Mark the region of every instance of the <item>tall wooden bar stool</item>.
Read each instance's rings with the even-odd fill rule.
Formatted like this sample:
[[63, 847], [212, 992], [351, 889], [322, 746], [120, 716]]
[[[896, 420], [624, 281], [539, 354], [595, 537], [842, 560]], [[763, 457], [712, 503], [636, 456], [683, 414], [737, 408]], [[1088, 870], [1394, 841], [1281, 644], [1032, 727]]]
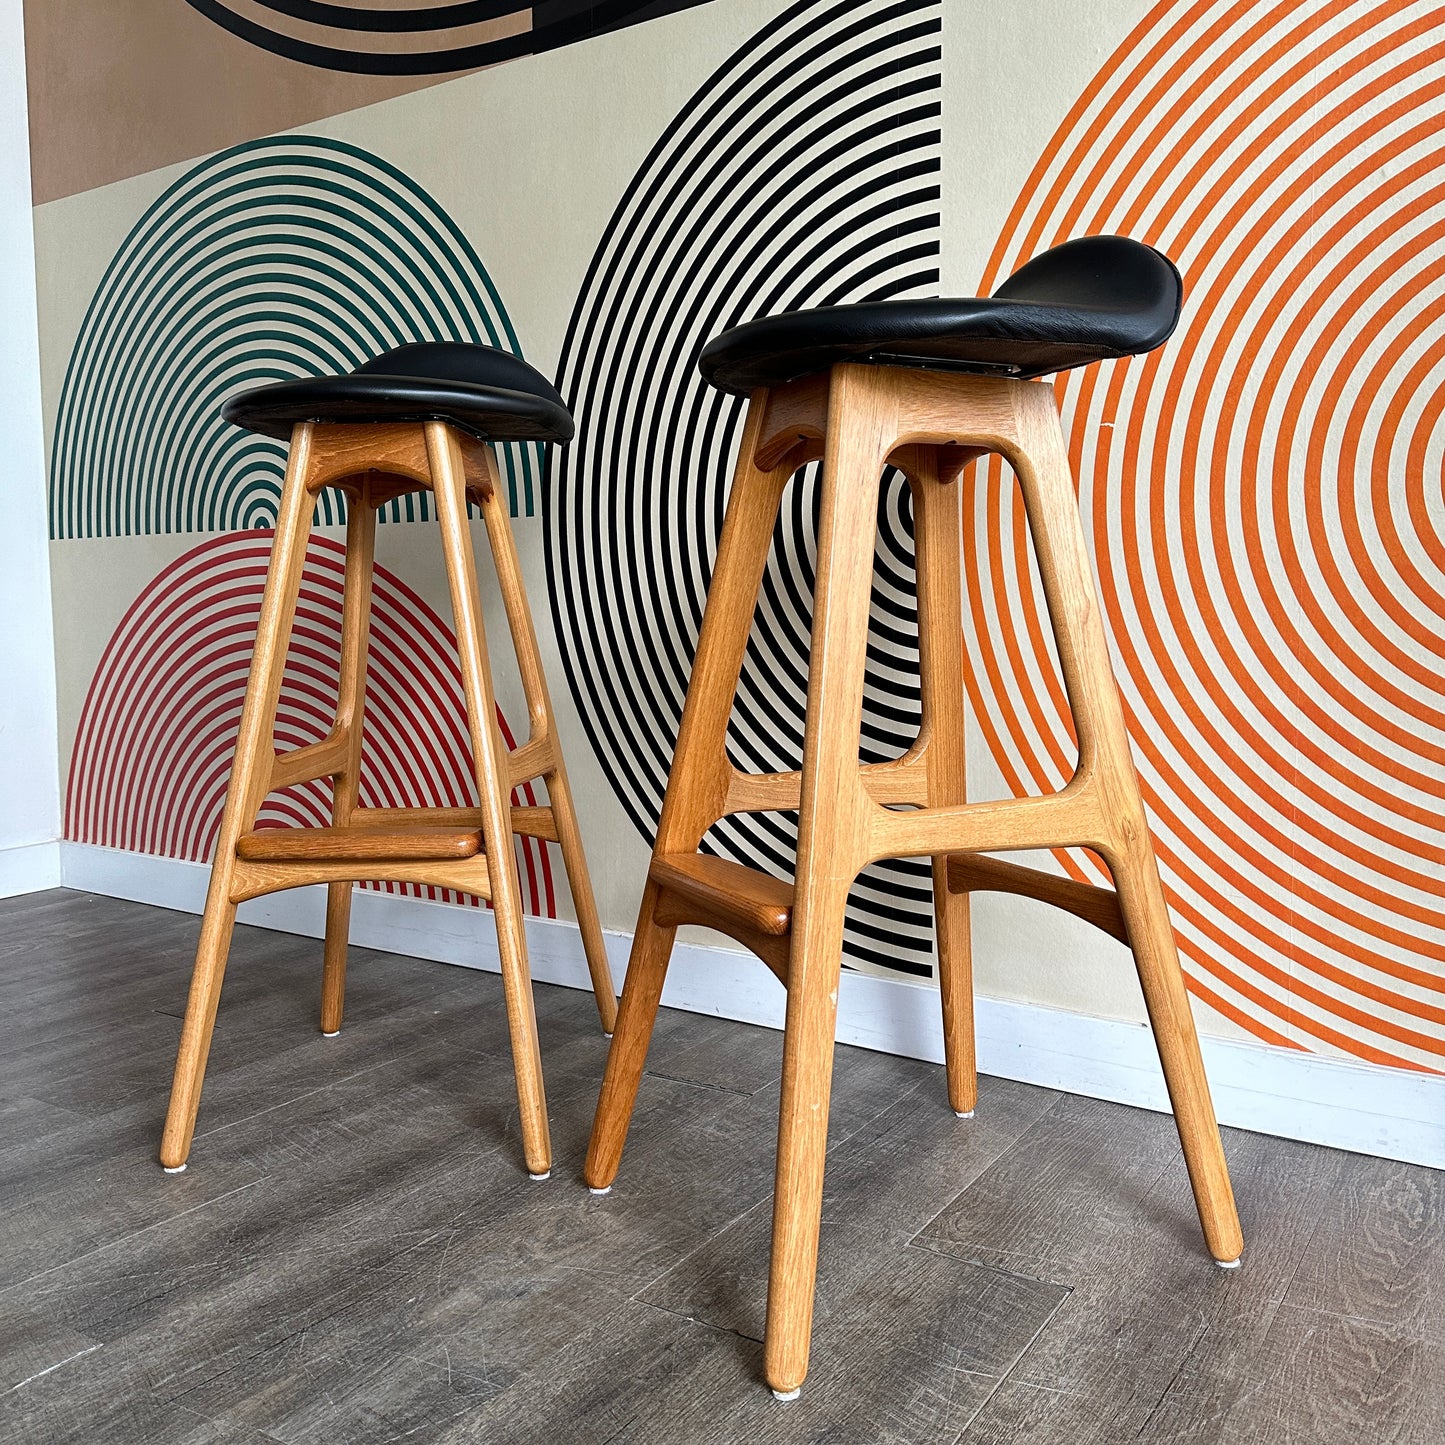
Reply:
[[[788, 989], [764, 1372], [775, 1394], [790, 1399], [803, 1383], [809, 1350], [845, 905], [855, 875], [875, 859], [931, 856], [948, 1086], [953, 1111], [967, 1119], [976, 1102], [968, 893], [996, 889], [1046, 900], [1097, 925], [1133, 948], [1208, 1248], [1222, 1265], [1238, 1261], [1243, 1242], [1128, 740], [1051, 386], [1028, 378], [1158, 347], [1176, 326], [1183, 288], [1172, 264], [1150, 248], [1119, 237], [1087, 237], [1035, 257], [989, 298], [864, 304], [768, 317], [728, 332], [705, 347], [700, 368], [710, 383], [751, 400], [585, 1170], [589, 1186], [605, 1192], [617, 1171], [677, 926], [692, 922], [723, 931], [754, 951]], [[1002, 454], [1021, 486], [1080, 750], [1076, 775], [1052, 796], [967, 804], [964, 773], [959, 471], [985, 452]], [[804, 761], [800, 772], [745, 776], [727, 758], [726, 731], [782, 490], [801, 464], [823, 459]], [[899, 760], [860, 766], [860, 730], [879, 485], [885, 463], [900, 467], [911, 483], [917, 548], [922, 724], [917, 740]], [[698, 851], [705, 832], [730, 813], [797, 809], [799, 832], [793, 885]], [[1087, 846], [1106, 860], [1118, 891], [1084, 885], [986, 856], [992, 851]]]
[[[502, 485], [489, 442], [571, 440], [573, 421], [555, 389], [524, 360], [486, 346], [427, 342], [398, 348], [346, 375], [272, 384], [234, 397], [224, 408], [228, 420], [291, 444], [227, 798], [215, 854], [160, 1156], [172, 1173], [185, 1168], [238, 903], [269, 892], [322, 882], [329, 885], [319, 1028], [331, 1037], [341, 1026], [352, 885], [363, 880], [423, 883], [489, 899], [493, 909], [520, 1106], [521, 1134], [527, 1170], [539, 1180], [551, 1171], [551, 1152], [513, 833], [560, 844], [603, 1029], [612, 1032], [617, 1005]], [[480, 807], [472, 809], [360, 807], [358, 797], [377, 507], [419, 489], [433, 493], [452, 604]], [[336, 721], [325, 741], [278, 755], [274, 750], [274, 722], [316, 497], [325, 486], [340, 488], [349, 501]], [[482, 511], [527, 704], [531, 733], [509, 753], [498, 727], [467, 509], [469, 499]], [[333, 827], [255, 829], [267, 793], [320, 777], [333, 780]], [[510, 807], [512, 788], [540, 776], [547, 785], [547, 807]]]

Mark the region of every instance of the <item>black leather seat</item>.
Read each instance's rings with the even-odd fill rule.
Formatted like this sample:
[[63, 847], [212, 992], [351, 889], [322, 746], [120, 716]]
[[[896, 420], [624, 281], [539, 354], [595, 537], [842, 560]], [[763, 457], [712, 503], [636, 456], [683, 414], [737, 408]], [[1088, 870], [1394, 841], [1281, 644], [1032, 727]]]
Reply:
[[346, 375], [300, 379], [267, 385], [233, 396], [222, 407], [225, 419], [253, 431], [288, 440], [295, 423], [310, 421], [342, 423], [445, 420], [485, 440], [569, 442], [575, 432], [572, 418], [559, 393], [541, 373], [517, 356], [485, 345], [453, 342], [428, 342], [405, 345], [388, 351]]
[[1069, 241], [1030, 260], [987, 298], [910, 300], [856, 304], [781, 314], [746, 323], [711, 340], [698, 360], [704, 379], [724, 391], [742, 395], [820, 372], [846, 361], [1032, 378], [1110, 358], [1147, 352], [1161, 345], [1176, 327], [1182, 300], [1182, 281], [1173, 263], [1153, 248], [1120, 236], [1090, 236]]

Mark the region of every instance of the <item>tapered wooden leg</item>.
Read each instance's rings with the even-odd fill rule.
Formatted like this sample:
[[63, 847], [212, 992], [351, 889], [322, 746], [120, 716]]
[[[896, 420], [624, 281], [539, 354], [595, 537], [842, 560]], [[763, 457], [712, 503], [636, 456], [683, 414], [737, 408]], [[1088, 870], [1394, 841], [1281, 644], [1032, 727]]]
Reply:
[[836, 877], [805, 879], [800, 872], [797, 885], [800, 902], [795, 911], [785, 1026], [772, 1244], [765, 1342], [765, 1377], [776, 1394], [790, 1396], [800, 1388], [807, 1371], [812, 1324], [845, 913], [848, 885]]
[[[324, 1037], [334, 1037], [339, 1033], [343, 1017], [351, 903], [354, 884], [348, 881], [328, 883], [324, 943], [322, 984], [319, 1029]], [[333, 812], [334, 821], [339, 825], [341, 821]]]
[[[962, 645], [960, 507], [958, 483], [938, 481], [936, 454], [930, 449], [920, 457], [919, 475], [912, 481], [915, 525], [922, 725], [927, 741], [927, 804], [933, 807], [966, 803], [966, 779]], [[932, 859], [933, 894], [949, 1105], [959, 1117], [973, 1114], [977, 1098], [969, 895], [948, 890], [946, 856]]]
[[[755, 465], [755, 451], [766, 404], [766, 392], [751, 401], [726, 514], [652, 857], [695, 853], [707, 829], [721, 816], [732, 769], [726, 755], [727, 727], [781, 496], [792, 469], [785, 464], [770, 472]], [[649, 882], [643, 898], [585, 1168], [586, 1182], [594, 1189], [610, 1188], [620, 1161], [676, 931], [653, 921], [659, 890]]]
[[475, 454], [486, 475], [486, 485], [480, 489], [479, 500], [489, 538], [528, 709], [532, 736], [549, 738], [551, 761], [543, 776], [556, 829], [603, 1032], [613, 1034], [617, 1013], [617, 1000], [567, 774], [533, 622], [507, 510], [506, 493], [501, 486], [492, 452], [483, 446]]
[[786, 1397], [799, 1389], [806, 1373], [810, 1343], [846, 899], [866, 851], [867, 800], [859, 768], [859, 742], [880, 473], [897, 420], [868, 374], [843, 367], [833, 375], [821, 497], [818, 554], [784, 1045], [772, 1252], [765, 1346], [765, 1373], [772, 1390]]
[[635, 931], [613, 1041], [609, 1052], [584, 1169], [584, 1181], [595, 1191], [610, 1189], [619, 1166], [642, 1074], [677, 929], [656, 923], [654, 916], [660, 890], [650, 882], [645, 889]]
[[1114, 875], [1120, 908], [1134, 955], [1168, 1088], [1207, 1245], [1217, 1261], [1232, 1264], [1242, 1252], [1242, 1236], [1194, 1024], [1140, 794], [1121, 703], [1101, 619], [1101, 605], [1089, 560], [1059, 421], [1049, 388], [1020, 389], [1021, 453], [1014, 460], [1025, 501], [1062, 670], [1079, 741], [1080, 775], [1093, 781], [1102, 819], [1097, 847]]
[[174, 1171], [184, 1168], [190, 1149], [236, 912], [231, 896], [237, 840], [252, 827], [268, 787], [274, 752], [274, 723], [314, 507], [306, 482], [313, 427], [302, 424], [293, 435], [226, 801], [216, 846], [198, 948], [160, 1151], [161, 1164]]
[[509, 763], [498, 727], [482, 613], [477, 592], [474, 554], [466, 510], [466, 482], [464, 461], [458, 436], [443, 422], [426, 423], [427, 447], [454, 616], [482, 818], [483, 843], [487, 859], [519, 1102], [522, 1143], [528, 1171], [535, 1178], [545, 1178], [551, 1170], [551, 1149], [533, 996], [527, 960], [521, 890], [511, 832]]
[[[376, 515], [368, 483], [363, 482], [348, 498], [347, 552], [336, 723], [333, 731], [346, 737], [349, 753], [346, 771], [333, 777], [333, 825], [347, 826], [357, 805], [362, 745], [365, 689], [370, 627]], [[349, 928], [353, 886], [349, 881], [328, 884], [320, 1024], [321, 1033], [329, 1038], [340, 1031], [343, 1015]]]
[[1150, 839], [1140, 806], [1140, 826], [1131, 841], [1105, 855], [1114, 879], [1171, 1102], [1207, 1247], [1217, 1261], [1230, 1265], [1242, 1256], [1243, 1238], [1174, 935]]
[[971, 1118], [977, 1103], [977, 1076], [969, 895], [950, 891], [947, 884], [947, 857], [934, 857], [931, 868], [938, 958], [938, 981], [941, 999], [947, 1087], [950, 1106], [957, 1118]]
[[556, 765], [544, 778], [591, 980], [603, 1034], [612, 1036], [617, 1026], [618, 1004], [576, 813], [565, 768], [558, 751]]

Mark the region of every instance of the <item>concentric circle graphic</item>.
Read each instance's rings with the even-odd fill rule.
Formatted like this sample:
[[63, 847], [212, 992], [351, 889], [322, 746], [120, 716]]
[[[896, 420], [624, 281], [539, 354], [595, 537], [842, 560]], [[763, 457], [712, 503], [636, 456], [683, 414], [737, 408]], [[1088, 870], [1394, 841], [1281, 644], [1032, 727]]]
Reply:
[[[1040, 250], [1079, 233], [1122, 232], [1149, 241], [1176, 259], [1187, 281], [1185, 320], [1173, 340], [1149, 360], [1070, 374], [1058, 384], [1117, 660], [1192, 990], [1260, 1038], [1397, 1065], [1439, 1070], [1445, 1052], [1445, 526], [1445, 19], [1436, 5], [1339, 0], [1313, 5], [1170, 0], [1157, 4], [1083, 94], [1039, 161], [996, 246], [985, 288]], [[993, 468], [968, 482], [971, 698], [997, 760], [1019, 792], [1054, 789], [1072, 769], [1073, 745], [1016, 497]], [[1087, 860], [1064, 859], [1075, 876], [1091, 876]]]
[[419, 75], [444, 74], [510, 59], [534, 50], [532, 7], [513, 0], [436, 0], [394, 8], [341, 0], [186, 0], [192, 8], [241, 39], [286, 58], [330, 70], [379, 75]]
[[522, 5], [515, 0], [433, 0], [429, 3], [378, 4], [355, 0], [186, 0], [193, 9], [252, 45], [297, 62], [335, 71], [392, 76], [440, 75], [497, 63], [570, 43], [586, 36], [703, 2], [699, 0], [537, 0]]
[[[743, 319], [793, 307], [937, 293], [939, 241], [940, 0], [803, 0], [755, 35], [700, 88], [664, 134], [628, 188], [595, 255], [570, 323], [559, 384], [583, 425], [550, 476], [544, 510], [551, 598], [566, 672], [598, 757], [638, 829], [651, 840], [660, 810], [741, 426], [742, 403], [705, 387], [696, 373], [696, 354], [710, 336]], [[816, 469], [808, 469], [786, 494], [733, 720], [731, 746], [738, 765], [757, 771], [800, 765], [815, 554]], [[917, 734], [919, 710], [911, 512], [903, 478], [890, 473], [882, 498], [863, 742], [868, 760], [898, 756]], [[865, 870], [853, 894], [847, 934], [849, 962], [925, 974], [931, 969], [931, 892], [926, 867], [904, 859]], [[726, 857], [775, 873], [791, 872], [796, 820], [775, 814], [739, 816], [717, 826], [708, 845]]]
[[[69, 840], [190, 861], [210, 861], [220, 825], [270, 554], [270, 532], [208, 539], [176, 560], [148, 584], [116, 628], [92, 680], [77, 732], [66, 804], [65, 835]], [[425, 601], [385, 568], [376, 567], [360, 792], [363, 807], [478, 806], [454, 633]], [[345, 547], [323, 535], [311, 537], [274, 734], [278, 751], [315, 743], [328, 736], [335, 713], [344, 587]], [[328, 826], [331, 820], [330, 786], [321, 780], [292, 787], [267, 798], [258, 826]], [[525, 906], [533, 915], [557, 916], [549, 846], [531, 838], [516, 839]], [[418, 884], [363, 884], [388, 892], [470, 904], [478, 900]], [[514, 791], [514, 803], [536, 804], [531, 783]], [[515, 741], [499, 709], [498, 720], [508, 747]]]
[[[271, 137], [219, 152], [176, 181], [142, 216], [109, 265], [81, 327], [62, 388], [51, 461], [51, 531], [55, 538], [257, 528], [273, 525], [285, 463], [286, 444], [242, 431], [220, 419], [220, 404], [234, 392], [273, 381], [345, 371], [393, 346], [426, 339], [480, 342], [521, 354], [505, 309], [477, 254], [443, 209], [402, 172], [361, 149], [320, 137]], [[531, 444], [497, 448], [515, 513], [533, 511], [541, 447]], [[382, 517], [413, 519], [427, 515], [430, 499], [418, 493], [388, 505]], [[330, 491], [321, 498], [321, 521], [343, 521], [344, 499]]]

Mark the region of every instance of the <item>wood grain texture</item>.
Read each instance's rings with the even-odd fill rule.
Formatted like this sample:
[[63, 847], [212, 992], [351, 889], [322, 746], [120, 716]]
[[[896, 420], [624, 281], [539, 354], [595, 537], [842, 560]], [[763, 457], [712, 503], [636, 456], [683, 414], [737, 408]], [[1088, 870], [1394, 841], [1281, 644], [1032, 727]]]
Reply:
[[[964, 805], [967, 801], [962, 626], [961, 506], [958, 488], [947, 484], [937, 448], [915, 447], [902, 462], [909, 479], [914, 512], [918, 618], [921, 721], [918, 749], [925, 763], [926, 790], [922, 801], [931, 807]], [[960, 1115], [974, 1111], [977, 1098], [974, 1003], [969, 900], [949, 886], [951, 860], [940, 856], [931, 860], [937, 955], [937, 974], [942, 1006], [946, 1074], [951, 1108]]]
[[[494, 560], [496, 573], [527, 705], [530, 731], [527, 740], [510, 755], [512, 784], [542, 776], [550, 802], [546, 818], [560, 847], [603, 1031], [613, 1032], [617, 1013], [616, 991], [609, 965], [563, 751], [557, 738], [555, 718], [505, 499], [493, 451], [481, 443], [470, 440], [465, 449], [468, 468], [485, 478], [477, 493]], [[513, 810], [514, 829], [518, 810]]]
[[0, 1104], [0, 1153], [16, 1144], [42, 1138], [51, 1133], [77, 1122], [77, 1115], [61, 1105], [34, 1098], [7, 1096]]
[[861, 380], [862, 369], [838, 368], [832, 375], [819, 507], [818, 548], [792, 921], [765, 1353], [765, 1374], [772, 1389], [786, 1393], [801, 1386], [808, 1365], [846, 900], [863, 860], [857, 855], [872, 804], [859, 777], [858, 758], [881, 469], [899, 427], [894, 399]]
[[660, 856], [653, 863], [648, 874], [663, 890], [702, 913], [733, 916], [736, 922], [753, 932], [781, 938], [789, 930], [794, 888], [780, 880], [728, 860], [701, 854], [677, 857]]
[[246, 861], [267, 862], [414, 861], [474, 858], [481, 850], [480, 830], [460, 830], [441, 827], [422, 827], [402, 832], [385, 831], [372, 825], [364, 828], [343, 827], [265, 828], [242, 836], [237, 845], [237, 856]]
[[658, 926], [669, 928], [690, 924], [711, 928], [737, 940], [759, 957], [786, 987], [789, 969], [793, 887], [757, 870], [706, 854], [657, 856], [649, 867], [649, 879], [659, 890], [653, 918]]
[[[954, 1120], [926, 1063], [840, 1047], [833, 1073], [815, 1364], [802, 1400], [779, 1406], [759, 1386], [781, 1040], [776, 1033], [661, 1009], [619, 1186], [601, 1200], [578, 1185], [605, 1048], [590, 994], [540, 986], [536, 1014], [547, 1052], [557, 1175], [539, 1187], [514, 1168], [519, 1122], [499, 976], [352, 949], [346, 1032], [328, 1041], [303, 1027], [314, 1016], [313, 941], [238, 927], [214, 1040], [195, 1170], [166, 1177], [147, 1158], [178, 1020], [167, 1013], [188, 973], [198, 920], [125, 902], [58, 892], [0, 902], [0, 1079], [15, 1099], [57, 1100], [71, 1122], [36, 1114], [37, 1132], [0, 1152], [0, 1360], [16, 1389], [0, 1394], [0, 1438], [23, 1445], [89, 1440], [126, 1445], [308, 1445], [339, 1440], [695, 1442], [994, 1442], [1071, 1445], [1167, 1441], [1435, 1445], [1442, 1408], [1440, 1345], [1428, 1337], [1432, 1239], [1445, 1177], [1241, 1132], [1227, 1138], [1252, 1249], [1240, 1271], [1217, 1271], [1191, 1236], [1191, 1193], [1165, 1118], [984, 1077], [975, 1120]], [[1356, 1319], [1296, 1302], [1305, 1297], [1382, 1316]], [[1344, 1246], [1358, 1233], [1375, 1239], [1357, 1258]]]
[[[768, 1382], [778, 1394], [797, 1391], [807, 1371], [820, 1221], [832, 1058], [848, 892], [861, 869], [881, 859], [924, 856], [932, 860], [948, 1091], [955, 1114], [972, 1114], [976, 1093], [968, 890], [981, 880], [1070, 909], [1131, 944], [1204, 1236], [1217, 1261], [1238, 1261], [1243, 1241], [1131, 752], [1054, 395], [1050, 385], [906, 368], [839, 364], [830, 373], [752, 395], [637, 928], [629, 980], [597, 1113], [587, 1178], [596, 1188], [611, 1184], [616, 1172], [677, 925], [702, 922], [746, 944], [788, 989], [765, 1361]], [[1002, 455], [1018, 478], [1079, 746], [1075, 775], [1055, 794], [968, 803], [965, 772], [958, 473], [970, 460], [989, 451]], [[798, 773], [741, 774], [726, 758], [726, 731], [783, 485], [789, 472], [815, 455], [822, 459], [804, 757]], [[921, 723], [915, 743], [895, 762], [861, 767], [859, 754], [880, 474], [889, 461], [904, 469], [912, 494], [917, 550]], [[730, 812], [797, 809], [798, 837], [791, 894], [746, 869], [695, 856], [708, 829]], [[990, 851], [1092, 847], [1114, 874], [1114, 894], [977, 857]]]
[[[688, 759], [687, 768], [672, 767], [654, 845], [654, 856], [696, 853], [707, 830], [725, 807], [734, 770], [725, 751], [727, 727], [781, 497], [792, 470], [785, 461], [768, 470], [755, 461], [763, 423], [756, 397], [746, 420], [678, 735], [677, 756]], [[649, 880], [641, 899], [613, 1040], [598, 1101], [584, 1175], [590, 1188], [609, 1188], [617, 1174], [676, 935], [676, 926], [664, 924], [655, 916], [663, 891]]]
[[[522, 1146], [529, 1172], [540, 1177], [550, 1170], [550, 1146], [513, 832], [557, 842], [563, 854], [603, 1027], [610, 1030], [615, 1016], [614, 992], [514, 541], [491, 448], [441, 422], [374, 425], [304, 424], [295, 426], [249, 678], [160, 1153], [167, 1168], [183, 1167], [189, 1154], [237, 905], [270, 892], [319, 883], [328, 885], [320, 1016], [321, 1032], [336, 1037], [343, 1017], [352, 885], [365, 880], [420, 884], [472, 895], [492, 903], [523, 1123]], [[396, 495], [421, 488], [433, 492], [454, 621], [479, 807], [468, 809], [359, 809], [359, 799], [377, 507]], [[273, 751], [275, 719], [316, 493], [328, 485], [342, 488], [349, 501], [336, 718], [326, 739], [279, 756]], [[528, 709], [529, 737], [513, 751], [504, 747], [499, 732], [467, 507], [471, 500], [481, 506]], [[333, 822], [331, 827], [255, 830], [257, 815], [268, 792], [321, 777], [332, 780]], [[548, 784], [548, 807], [513, 808], [512, 786], [539, 776]]]
[[[1191, 1201], [1187, 1175], [1174, 1151], [1167, 1118], [1067, 1097], [921, 1236], [919, 1242], [975, 1258], [1008, 1259], [1010, 1267], [1069, 1283], [1070, 1295], [1009, 1377], [1028, 1407], [1026, 1432], [1008, 1412], [1010, 1396], [989, 1404], [974, 1427], [985, 1440], [1017, 1431], [1031, 1440], [1093, 1444], [1139, 1436], [1166, 1398], [1214, 1397], [1217, 1411], [1250, 1387], [1252, 1368], [1285, 1290], [1343, 1176], [1348, 1156], [1257, 1135], [1230, 1134], [1232, 1168], [1239, 1183], [1252, 1243], [1249, 1258], [1238, 1271], [1221, 1272], [1189, 1241]], [[1123, 1181], [1111, 1191], [1101, 1172], [1107, 1160]]]
[[1284, 1299], [1291, 1306], [1372, 1320], [1404, 1327], [1410, 1333], [1445, 1348], [1445, 1204], [1438, 1171], [1393, 1161], [1355, 1157], [1340, 1185], [1342, 1206], [1315, 1233]]
[[[332, 731], [346, 751], [332, 774], [332, 818], [334, 827], [349, 828], [359, 800], [367, 674], [370, 639], [377, 516], [370, 479], [363, 479], [349, 499], [336, 715]], [[347, 881], [329, 883], [323, 952], [322, 992], [319, 1025], [321, 1032], [330, 1036], [339, 1032], [343, 1020], [352, 887]], [[244, 839], [238, 845], [238, 853], [244, 848]], [[276, 786], [274, 768], [271, 787]]]
[[946, 863], [947, 888], [954, 892], [990, 891], [1007, 893], [1047, 903], [1092, 924], [1127, 946], [1129, 941], [1116, 895], [1109, 890], [981, 854], [953, 855]]
[[816, 1386], [791, 1408], [782, 1408], [756, 1385], [760, 1364], [756, 1344], [682, 1316], [632, 1303], [606, 1322], [632, 1367], [613, 1372], [598, 1359], [600, 1330], [562, 1354], [552, 1371], [553, 1390], [539, 1398], [516, 1386], [443, 1438], [449, 1442], [495, 1440], [541, 1443], [561, 1436], [582, 1442], [781, 1442], [825, 1440], [850, 1445], [901, 1445], [905, 1442], [952, 1441], [995, 1387], [1013, 1359], [1046, 1321], [1062, 1290], [996, 1274], [907, 1249], [895, 1259], [877, 1263], [846, 1311], [834, 1317], [834, 1343], [818, 1362]]
[[[350, 827], [383, 830], [424, 826], [463, 829], [476, 831], [481, 829], [481, 810], [472, 808], [395, 808], [365, 807], [357, 809], [352, 815]], [[511, 809], [511, 829], [513, 833], [558, 842], [558, 832], [549, 806], [513, 805]]]
[[188, 1158], [235, 919], [234, 875], [238, 839], [253, 828], [270, 779], [274, 756], [274, 721], [292, 628], [314, 505], [308, 485], [315, 427], [307, 423], [294, 429], [281, 496], [275, 533], [223, 815], [218, 836], [167, 1115], [159, 1151], [161, 1163], [168, 1168], [183, 1166]]
[[474, 772], [482, 816], [482, 837], [488, 860], [490, 898], [496, 930], [522, 1125], [523, 1152], [528, 1172], [540, 1176], [551, 1171], [551, 1148], [522, 910], [521, 886], [511, 842], [507, 755], [499, 730], [467, 508], [466, 456], [459, 433], [443, 422], [427, 422], [423, 428], [457, 640]]
[[1248, 1359], [1232, 1361], [1236, 1369], [1230, 1374], [1187, 1371], [1173, 1385], [1136, 1437], [1143, 1443], [1247, 1441], [1254, 1445], [1283, 1445], [1306, 1440], [1312, 1445], [1355, 1445], [1366, 1440], [1384, 1445], [1434, 1445], [1445, 1423], [1445, 1346], [1414, 1337], [1399, 1327], [1296, 1309], [1284, 1304]]
[[230, 901], [234, 905], [265, 894], [315, 883], [386, 881], [434, 886], [489, 900], [493, 898], [495, 876], [490, 858], [480, 855], [458, 859], [410, 861], [398, 859], [307, 860], [302, 863], [254, 861], [236, 855], [230, 870]]
[[[1010, 1148], [1059, 1097], [1052, 1092], [992, 1079], [980, 1081], [988, 1113], [965, 1125], [926, 1086], [934, 1080], [930, 1070], [884, 1112], [853, 1131], [840, 1130], [835, 1106], [825, 1184], [815, 1316], [822, 1330], [835, 1315], [848, 1309], [880, 1261], [911, 1245], [920, 1230]], [[771, 1223], [770, 1210], [760, 1204], [642, 1294], [645, 1302], [753, 1338], [761, 1338], [764, 1322]], [[839, 1091], [846, 1089], [855, 1058], [842, 1059], [837, 1071]]]

